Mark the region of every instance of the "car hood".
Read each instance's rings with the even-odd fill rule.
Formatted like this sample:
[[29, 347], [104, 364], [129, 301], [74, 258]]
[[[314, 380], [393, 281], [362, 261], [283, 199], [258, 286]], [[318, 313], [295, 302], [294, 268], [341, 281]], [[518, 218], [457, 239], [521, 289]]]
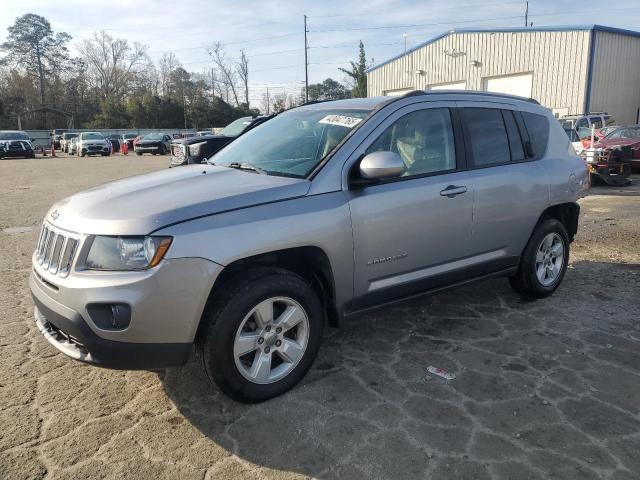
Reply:
[[608, 140], [604, 139], [599, 141], [595, 144], [595, 148], [602, 148], [620, 146], [627, 146], [636, 144], [640, 144], [640, 138], [628, 138], [626, 139], [612, 139]]
[[171, 224], [182, 222], [193, 218], [251, 206], [304, 196], [309, 190], [310, 182], [306, 180], [265, 175], [212, 165], [191, 165], [180, 168], [169, 169], [112, 182], [78, 193], [53, 205], [46, 216], [47, 221], [60, 228], [74, 232], [86, 234], [121, 235], [144, 235]]
[[226, 141], [235, 137], [230, 137], [222, 135], [214, 135], [210, 135], [180, 139], [173, 140], [173, 144], [181, 144], [188, 145], [207, 142], [208, 143], [213, 143], [217, 141]]

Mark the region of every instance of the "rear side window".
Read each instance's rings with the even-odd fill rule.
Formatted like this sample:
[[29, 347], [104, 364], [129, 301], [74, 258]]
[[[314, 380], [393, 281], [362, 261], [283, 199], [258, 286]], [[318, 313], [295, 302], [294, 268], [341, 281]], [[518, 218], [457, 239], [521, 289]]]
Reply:
[[477, 167], [486, 166], [505, 163], [510, 161], [510, 151], [509, 142], [505, 125], [501, 111], [497, 109], [481, 108], [463, 108], [461, 112], [466, 131], [471, 148], [473, 165]]
[[525, 124], [534, 154], [534, 158], [539, 158], [543, 156], [547, 148], [549, 133], [549, 125], [547, 117], [537, 114], [526, 112], [522, 112], [522, 116]]
[[522, 142], [521, 136], [512, 111], [507, 110], [503, 110], [503, 115], [505, 124], [507, 131], [511, 154], [511, 161], [521, 161], [525, 159], [525, 155]]
[[590, 117], [591, 125], [597, 129], [603, 128], [601, 127], [603, 126], [602, 119], [599, 117]]
[[606, 127], [607, 126], [610, 126], [615, 125], [616, 122], [615, 121], [612, 116], [605, 116], [604, 118]]

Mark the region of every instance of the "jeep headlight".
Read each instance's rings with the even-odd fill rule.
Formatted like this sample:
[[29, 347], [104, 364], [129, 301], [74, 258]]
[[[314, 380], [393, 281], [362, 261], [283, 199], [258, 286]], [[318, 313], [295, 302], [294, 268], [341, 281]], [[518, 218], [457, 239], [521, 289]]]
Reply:
[[189, 148], [189, 155], [193, 157], [196, 157], [200, 155], [201, 146], [207, 142], [200, 142], [195, 144], [189, 145], [188, 150]]
[[86, 260], [86, 268], [92, 270], [144, 270], [156, 266], [162, 259], [166, 253], [172, 241], [172, 237], [149, 236], [143, 237], [123, 237], [95, 236]]

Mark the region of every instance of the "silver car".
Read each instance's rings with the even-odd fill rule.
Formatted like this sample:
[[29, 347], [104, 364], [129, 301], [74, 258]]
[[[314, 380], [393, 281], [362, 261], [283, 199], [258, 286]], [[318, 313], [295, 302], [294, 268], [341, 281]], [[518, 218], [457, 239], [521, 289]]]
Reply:
[[570, 243], [577, 231], [580, 199], [588, 187], [586, 164], [572, 151], [566, 134], [550, 112], [530, 99], [478, 92], [414, 92], [405, 96], [345, 100], [307, 105], [281, 113], [220, 150], [206, 165], [194, 165], [116, 181], [72, 196], [52, 206], [46, 217], [33, 259], [30, 286], [35, 303], [35, 321], [42, 334], [57, 348], [76, 360], [107, 367], [131, 369], [154, 369], [185, 364], [195, 348], [207, 373], [223, 392], [240, 401], [255, 402], [274, 397], [293, 387], [307, 372], [317, 354], [325, 323], [337, 326], [355, 312], [491, 277], [507, 277], [517, 294], [538, 299], [552, 294], [561, 283], [567, 267]]

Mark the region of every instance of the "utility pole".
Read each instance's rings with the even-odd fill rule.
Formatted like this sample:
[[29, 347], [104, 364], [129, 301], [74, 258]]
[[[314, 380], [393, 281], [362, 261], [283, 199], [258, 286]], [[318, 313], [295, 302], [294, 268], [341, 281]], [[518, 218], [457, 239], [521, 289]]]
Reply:
[[266, 90], [266, 105], [267, 103], [266, 110], [267, 110], [266, 115], [268, 116], [270, 113], [270, 104], [269, 89], [267, 85]]
[[307, 17], [305, 13], [304, 18], [304, 49], [305, 71], [305, 103], [308, 102], [308, 88], [309, 86], [308, 81], [308, 54], [307, 31], [308, 33], [307, 24]]
[[528, 25], [528, 17], [529, 7], [529, 3], [530, 2], [526, 1], [525, 19], [525, 29]]
[[187, 121], [186, 102], [186, 96], [183, 92], [183, 106], [184, 124], [184, 128], [186, 131], [187, 127]]
[[215, 102], [215, 84], [214, 69], [212, 66], [211, 71], [211, 79], [212, 97], [212, 101]]

